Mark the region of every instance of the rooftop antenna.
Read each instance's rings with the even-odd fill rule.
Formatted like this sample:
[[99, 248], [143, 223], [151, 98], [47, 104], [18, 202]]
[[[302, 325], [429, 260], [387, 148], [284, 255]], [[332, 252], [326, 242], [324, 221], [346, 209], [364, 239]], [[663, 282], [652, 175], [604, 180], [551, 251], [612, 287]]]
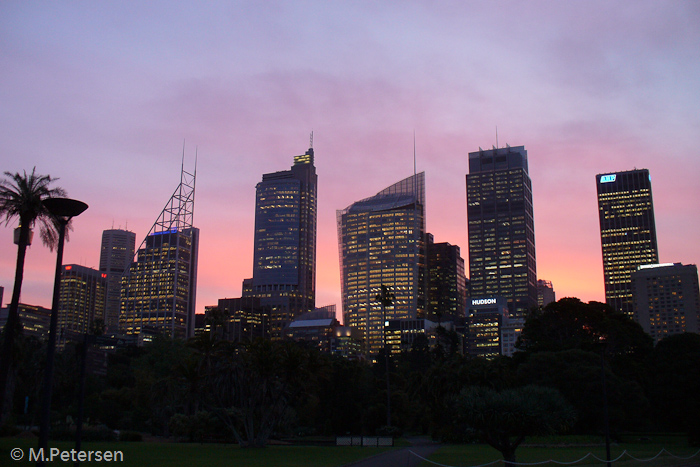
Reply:
[[310, 143], [309, 148], [312, 149], [313, 149], [313, 129], [310, 134]]
[[416, 158], [416, 138], [415, 129], [414, 132], [413, 138], [414, 146], [414, 152], [413, 156], [414, 162], [414, 178], [417, 173]]
[[497, 150], [499, 146], [498, 143], [498, 133], [497, 124], [496, 127], [496, 148]]
[[181, 169], [181, 173], [184, 172], [184, 166], [185, 148], [185, 139], [183, 139], [183, 145], [182, 156]]

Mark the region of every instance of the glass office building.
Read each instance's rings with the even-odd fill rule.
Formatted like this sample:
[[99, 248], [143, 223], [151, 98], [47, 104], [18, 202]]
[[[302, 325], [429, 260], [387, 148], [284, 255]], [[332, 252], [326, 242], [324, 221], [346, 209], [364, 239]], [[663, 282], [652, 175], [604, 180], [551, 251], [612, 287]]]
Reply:
[[129, 335], [158, 333], [174, 338], [186, 339], [194, 336], [199, 234], [199, 230], [193, 226], [196, 169], [192, 175], [182, 168], [180, 183], [153, 225], [138, 251], [135, 259], [122, 277], [119, 323], [120, 332]]
[[632, 283], [631, 276], [640, 265], [655, 264], [659, 263], [651, 187], [651, 179], [648, 169], [639, 169], [630, 171], [596, 175], [600, 227], [606, 303], [612, 307], [633, 317]]
[[343, 309], [345, 324], [363, 331], [366, 352], [376, 354], [384, 345], [384, 322], [381, 304], [376, 298], [384, 284], [394, 296], [393, 306], [386, 308], [386, 320], [425, 318], [427, 276], [425, 245], [425, 174], [421, 172], [386, 188], [372, 197], [358, 201], [337, 213]]
[[466, 176], [469, 249], [469, 275], [472, 298], [505, 297], [511, 317], [524, 317], [532, 307], [537, 305], [537, 286], [532, 188], [528, 170], [527, 152], [523, 146], [508, 147], [469, 153], [469, 172]]
[[176, 338], [185, 339], [194, 336], [194, 315], [198, 242], [199, 231], [195, 227], [180, 231], [174, 230], [163, 232], [154, 232], [148, 235], [143, 246], [138, 251], [136, 259], [122, 281], [122, 289], [120, 327], [125, 334], [138, 334], [146, 330], [158, 332]]
[[130, 231], [118, 229], [103, 230], [101, 246], [99, 270], [106, 274], [107, 282], [104, 315], [105, 332], [109, 334], [118, 332], [120, 307], [121, 279], [133, 260], [135, 251], [135, 233]]
[[96, 330], [102, 330], [107, 285], [107, 274], [97, 270], [76, 264], [62, 265], [60, 284], [60, 293], [58, 317], [58, 342], [61, 347], [67, 341], [82, 341], [83, 334], [91, 334]]
[[260, 297], [260, 303], [268, 312], [270, 319], [270, 335], [275, 338], [280, 337], [283, 327], [300, 315], [315, 309], [316, 257], [317, 206], [317, 176], [314, 164], [314, 152], [312, 147], [305, 154], [294, 157], [294, 164], [290, 170], [266, 174], [256, 188], [253, 279], [248, 287], [244, 287], [243, 296]]

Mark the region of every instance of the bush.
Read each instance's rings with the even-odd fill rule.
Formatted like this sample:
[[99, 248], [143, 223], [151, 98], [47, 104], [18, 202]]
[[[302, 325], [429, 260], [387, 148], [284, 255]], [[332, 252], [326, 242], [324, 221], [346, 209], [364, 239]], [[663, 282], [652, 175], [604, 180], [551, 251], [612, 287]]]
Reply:
[[[113, 441], [117, 439], [116, 433], [104, 425], [99, 425], [97, 426], [90, 426], [84, 427], [82, 431], [81, 440], [85, 442], [106, 441]], [[52, 440], [67, 441], [71, 441], [75, 439], [76, 431], [74, 427], [60, 426], [51, 428], [50, 436]]]
[[122, 431], [120, 432], [119, 433], [119, 438], [118, 436], [119, 441], [128, 442], [141, 442], [143, 439], [142, 434], [138, 432], [130, 431]]

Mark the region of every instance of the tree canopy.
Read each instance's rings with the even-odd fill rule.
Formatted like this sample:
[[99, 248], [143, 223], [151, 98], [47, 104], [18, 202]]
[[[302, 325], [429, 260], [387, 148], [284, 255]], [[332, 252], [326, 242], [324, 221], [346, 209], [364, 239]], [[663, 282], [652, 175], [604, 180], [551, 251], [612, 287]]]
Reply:
[[484, 441], [502, 453], [507, 466], [516, 462], [515, 451], [526, 436], [547, 435], [561, 432], [571, 427], [576, 419], [575, 411], [559, 392], [551, 388], [530, 385], [523, 387], [499, 391], [479, 386], [468, 387], [461, 392], [456, 404], [457, 413], [470, 428], [475, 430]]

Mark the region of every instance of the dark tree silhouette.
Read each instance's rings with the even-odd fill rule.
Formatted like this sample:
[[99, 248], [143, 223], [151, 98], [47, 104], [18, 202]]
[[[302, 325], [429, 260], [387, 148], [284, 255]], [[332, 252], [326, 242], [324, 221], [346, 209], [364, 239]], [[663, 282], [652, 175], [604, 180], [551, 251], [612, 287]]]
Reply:
[[5, 172], [5, 179], [0, 180], [0, 219], [4, 217], [6, 225], [16, 218], [19, 222], [18, 251], [13, 292], [6, 322], [0, 357], [0, 426], [5, 422], [11, 408], [12, 393], [10, 379], [13, 366], [13, 350], [16, 335], [21, 332], [21, 324], [19, 318], [19, 301], [23, 279], [23, 273], [27, 247], [30, 243], [30, 232], [36, 222], [40, 224], [40, 235], [44, 244], [53, 249], [58, 239], [53, 217], [41, 202], [45, 199], [55, 197], [63, 197], [67, 194], [62, 188], [50, 186], [56, 179], [46, 175], [38, 175], [35, 167], [29, 175], [24, 170], [24, 174]]
[[462, 391], [457, 400], [456, 407], [458, 414], [467, 425], [478, 433], [484, 441], [502, 453], [506, 466], [512, 466], [516, 461], [515, 451], [525, 437], [558, 433], [571, 427], [575, 420], [575, 413], [569, 404], [557, 390], [533, 385], [519, 388], [497, 391], [484, 387], [470, 387]]

